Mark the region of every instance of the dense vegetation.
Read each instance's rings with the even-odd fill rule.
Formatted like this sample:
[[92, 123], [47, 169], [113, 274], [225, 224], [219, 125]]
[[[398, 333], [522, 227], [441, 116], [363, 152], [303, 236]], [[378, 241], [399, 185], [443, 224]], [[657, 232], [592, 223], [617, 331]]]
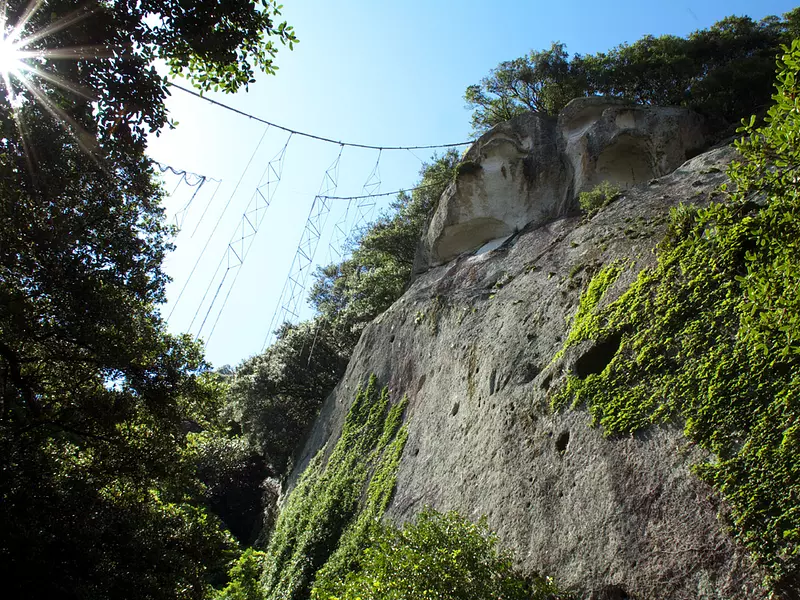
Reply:
[[348, 414], [340, 437], [328, 458], [323, 448], [306, 469], [282, 511], [267, 551], [265, 572], [263, 578], [267, 598], [281, 599], [326, 598], [330, 583], [346, 575], [357, 561], [370, 530], [384, 513], [393, 492], [397, 466], [406, 442], [407, 433], [403, 423], [405, 398], [391, 405], [388, 389], [379, 390], [373, 376], [364, 388], [358, 391]]
[[387, 600], [399, 598], [470, 600], [554, 600], [564, 597], [550, 581], [540, 578], [523, 578], [513, 568], [510, 554], [498, 552], [496, 536], [490, 532], [483, 518], [477, 525], [469, 522], [455, 512], [441, 514], [425, 508], [416, 518], [401, 530], [391, 525], [378, 524], [370, 530], [357, 566], [336, 581], [328, 583], [332, 593], [321, 597], [345, 600]]
[[741, 131], [747, 136], [736, 144], [744, 159], [728, 170], [732, 183], [727, 198], [702, 209], [682, 206], [673, 211], [669, 234], [659, 247], [658, 266], [642, 272], [637, 280], [617, 301], [598, 309], [605, 294], [625, 266], [609, 265], [594, 278], [584, 295], [565, 348], [584, 340], [621, 340], [618, 351], [603, 372], [580, 378], [572, 374], [553, 399], [555, 407], [587, 405], [594, 419], [608, 434], [627, 433], [670, 420], [685, 424], [686, 438], [711, 452], [713, 458], [695, 468], [696, 475], [715, 486], [730, 507], [729, 523], [732, 533], [765, 570], [767, 587], [794, 598], [800, 590], [800, 403], [800, 199], [796, 176], [800, 165], [800, 84], [800, 41], [783, 54], [775, 101], [761, 129], [753, 118]]
[[622, 44], [606, 52], [570, 57], [564, 44], [554, 42], [548, 50], [531, 52], [526, 56], [502, 63], [478, 84], [467, 87], [465, 98], [469, 107], [473, 108], [472, 124], [476, 132], [482, 132], [527, 110], [555, 116], [572, 98], [601, 94], [624, 98], [637, 103], [665, 106], [678, 105], [691, 107], [724, 123], [738, 123], [742, 117], [762, 113], [770, 103], [775, 59], [783, 44], [787, 44], [800, 35], [800, 9], [795, 9], [780, 18], [772, 16], [757, 22], [748, 17], [729, 16], [707, 29], [697, 31], [685, 38], [671, 35], [646, 36], [632, 44]]
[[162, 193], [145, 153], [146, 135], [167, 125], [165, 81], [151, 65], [159, 57], [200, 84], [234, 91], [248, 84], [255, 68], [270, 70], [275, 49], [270, 40], [293, 43], [291, 28], [274, 24], [275, 6], [232, 0], [222, 15], [209, 0], [136, 2], [115, 1], [76, 4], [68, 0], [4, 1], [3, 37], [18, 23], [22, 38], [46, 30], [42, 36], [29, 39], [28, 51], [78, 47], [92, 56], [37, 63], [47, 74], [29, 76], [28, 84], [13, 73], [0, 90], [0, 564], [5, 598], [202, 598], [237, 548], [205, 505], [204, 490], [195, 470], [195, 448], [186, 432], [193, 428], [214, 429], [223, 394], [220, 382], [206, 368], [199, 347], [187, 337], [169, 335], [159, 313], [167, 279], [160, 266], [170, 244], [160, 204]]
[[[364, 327], [400, 296], [411, 276], [419, 233], [456, 169], [458, 155], [452, 151], [424, 166], [418, 190], [400, 195], [389, 211], [353, 241], [349, 258], [319, 270], [309, 299], [318, 315], [310, 322], [282, 326], [272, 348], [244, 362], [233, 374], [213, 374], [190, 337], [169, 335], [159, 312], [167, 279], [160, 266], [171, 245], [160, 204], [162, 193], [145, 152], [146, 136], [168, 125], [165, 81], [151, 66], [157, 57], [202, 89], [245, 89], [256, 70], [274, 72], [275, 42], [293, 45], [292, 28], [275, 22], [279, 7], [271, 2], [230, 1], [178, 0], [91, 2], [77, 13], [69, 0], [43, 0], [21, 32], [28, 36], [67, 16], [70, 24], [33, 41], [28, 49], [92, 47], [97, 56], [45, 65], [51, 76], [36, 78], [31, 88], [12, 78], [0, 104], [0, 562], [6, 596], [16, 597], [123, 598], [365, 598], [413, 597], [541, 598], [556, 594], [545, 581], [518, 578], [484, 525], [426, 511], [402, 532], [379, 521], [390, 499], [405, 439], [404, 400], [391, 401], [372, 379], [356, 398], [338, 443], [311, 462], [273, 527], [272, 516], [279, 482], [323, 401], [339, 380]], [[598, 422], [611, 433], [636, 430], [658, 420], [684, 418], [689, 437], [720, 458], [697, 472], [718, 487], [731, 506], [732, 530], [766, 568], [773, 588], [796, 589], [798, 574], [798, 480], [797, 377], [800, 331], [796, 171], [800, 166], [796, 77], [800, 50], [788, 54], [769, 124], [738, 145], [748, 161], [730, 172], [737, 186], [727, 203], [677, 213], [657, 269], [644, 275], [619, 302], [599, 312], [595, 308], [620, 267], [610, 267], [589, 287], [568, 343], [621, 334], [622, 350], [603, 374], [568, 381], [555, 404], [586, 401]], [[644, 103], [689, 105], [729, 121], [767, 105], [773, 57], [781, 44], [800, 33], [800, 10], [775, 19], [730, 18], [686, 38], [650, 37], [597, 55], [569, 57], [562, 45], [504, 64], [467, 93], [477, 131], [529, 109], [554, 115], [572, 97], [603, 92]], [[4, 4], [10, 25], [20, 20], [28, 3], [12, 0]], [[601, 209], [612, 191], [585, 198], [588, 209]], [[622, 376], [632, 371], [643, 383], [631, 389]], [[237, 541], [267, 548], [241, 553]]]

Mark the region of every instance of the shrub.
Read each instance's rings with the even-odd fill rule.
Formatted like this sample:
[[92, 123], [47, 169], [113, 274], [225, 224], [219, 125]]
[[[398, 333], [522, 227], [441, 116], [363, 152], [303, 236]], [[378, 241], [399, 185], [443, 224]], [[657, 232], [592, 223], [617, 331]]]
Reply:
[[259, 579], [264, 565], [265, 553], [248, 547], [232, 566], [229, 572], [230, 581], [224, 589], [216, 591], [213, 595], [212, 600], [263, 600], [263, 592]]
[[588, 192], [583, 192], [579, 194], [579, 205], [584, 212], [591, 213], [603, 208], [620, 195], [620, 189], [616, 186], [607, 181], [603, 181]]
[[540, 600], [557, 597], [557, 591], [550, 582], [540, 578], [526, 579], [514, 571], [510, 554], [497, 550], [497, 538], [488, 528], [485, 518], [474, 524], [464, 519], [456, 512], [441, 514], [426, 508], [417, 518], [415, 523], [407, 524], [402, 531], [388, 524], [374, 528], [362, 556], [360, 570], [351, 573], [336, 585], [327, 586], [334, 594], [326, 595], [324, 600], [386, 600], [400, 598], [471, 600]]

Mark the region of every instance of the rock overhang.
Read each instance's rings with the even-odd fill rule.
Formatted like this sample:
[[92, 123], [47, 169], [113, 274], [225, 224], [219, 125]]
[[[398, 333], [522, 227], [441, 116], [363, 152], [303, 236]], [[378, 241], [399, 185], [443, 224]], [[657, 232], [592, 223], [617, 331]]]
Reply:
[[538, 226], [576, 211], [578, 194], [606, 181], [625, 189], [667, 174], [709, 145], [709, 136], [704, 118], [689, 109], [677, 107], [649, 107], [635, 105], [616, 98], [591, 97], [574, 99], [555, 118], [529, 112], [494, 127], [478, 139], [466, 152], [452, 182], [444, 192], [420, 244], [415, 263], [415, 273], [446, 263], [460, 255], [477, 249], [529, 226]]

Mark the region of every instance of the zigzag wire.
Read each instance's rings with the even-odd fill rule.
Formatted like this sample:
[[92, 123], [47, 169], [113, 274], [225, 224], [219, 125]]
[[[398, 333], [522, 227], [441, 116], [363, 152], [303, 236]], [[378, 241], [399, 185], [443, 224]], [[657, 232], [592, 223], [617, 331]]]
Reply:
[[273, 336], [275, 327], [287, 322], [292, 323], [298, 319], [299, 315], [298, 305], [305, 295], [307, 281], [320, 239], [330, 212], [331, 202], [328, 196], [330, 192], [335, 191], [338, 185], [339, 165], [344, 146], [340, 146], [339, 153], [331, 165], [325, 172], [319, 190], [313, 201], [292, 263], [279, 300], [269, 326], [262, 350], [266, 347]]
[[[230, 272], [235, 268], [236, 272], [214, 321], [210, 332], [205, 341], [205, 346], [209, 343], [237, 280], [243, 264], [251, 248], [280, 182], [287, 148], [294, 134], [290, 134], [282, 148], [268, 163], [250, 200], [244, 210], [240, 219], [240, 223], [236, 227], [224, 252], [222, 262], [228, 261], [219, 285], [210, 303], [195, 339], [199, 338], [217, 299]], [[262, 183], [266, 174], [267, 181]]]

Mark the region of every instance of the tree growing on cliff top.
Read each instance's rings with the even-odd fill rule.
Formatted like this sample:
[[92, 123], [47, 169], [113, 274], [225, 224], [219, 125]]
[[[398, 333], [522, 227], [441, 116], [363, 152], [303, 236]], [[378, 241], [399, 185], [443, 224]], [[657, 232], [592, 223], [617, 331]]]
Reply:
[[642, 104], [688, 106], [732, 124], [748, 114], [762, 112], [769, 104], [772, 87], [775, 57], [781, 52], [781, 44], [789, 44], [800, 32], [800, 9], [795, 9], [781, 17], [768, 17], [757, 22], [748, 17], [728, 17], [706, 29], [697, 31], [684, 38], [670, 35], [646, 36], [632, 44], [622, 44], [608, 51], [570, 58], [564, 45], [555, 42], [547, 51], [533, 51], [527, 56], [502, 63], [478, 84], [467, 87], [465, 97], [468, 107], [473, 109], [472, 124], [477, 134], [526, 110], [554, 116], [573, 98], [600, 94], [620, 97]]

